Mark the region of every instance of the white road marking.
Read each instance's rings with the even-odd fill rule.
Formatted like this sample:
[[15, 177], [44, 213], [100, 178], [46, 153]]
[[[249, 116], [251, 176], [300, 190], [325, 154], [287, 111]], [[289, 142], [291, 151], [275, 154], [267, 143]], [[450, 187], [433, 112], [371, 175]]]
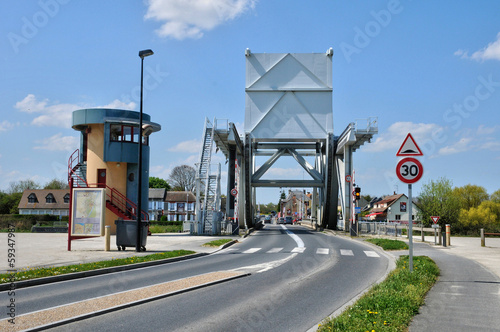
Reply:
[[282, 225], [281, 226], [290, 237], [292, 237], [293, 238], [297, 245], [297, 247], [304, 247], [304, 244], [300, 237], [295, 234], [286, 228], [286, 226]]
[[302, 253], [304, 252], [306, 248], [304, 247], [296, 247], [290, 252], [295, 253]]
[[294, 258], [297, 254], [293, 254], [283, 259], [265, 263], [242, 267], [231, 270], [232, 271], [236, 271], [251, 272], [255, 271], [255, 273], [262, 273], [277, 267], [281, 265]]
[[346, 256], [354, 256], [353, 251], [351, 250], [340, 249], [340, 251], [341, 255]]
[[282, 250], [284, 249], [282, 248], [273, 248], [268, 251], [266, 252], [269, 253], [277, 253], [281, 251]]
[[242, 252], [245, 254], [249, 254], [254, 253], [260, 250], [262, 248], [251, 248], [245, 251]]
[[372, 257], [381, 257], [374, 251], [365, 251], [363, 252], [367, 255], [365, 256]]
[[327, 248], [319, 248], [316, 250], [316, 254], [324, 254], [328, 255], [329, 253], [329, 249]]

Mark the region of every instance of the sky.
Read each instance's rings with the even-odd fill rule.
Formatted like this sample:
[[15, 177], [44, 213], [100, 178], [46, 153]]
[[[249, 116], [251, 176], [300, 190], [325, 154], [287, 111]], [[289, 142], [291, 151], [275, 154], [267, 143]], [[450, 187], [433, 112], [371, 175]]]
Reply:
[[[378, 120], [378, 134], [354, 153], [355, 181], [364, 195], [381, 196], [394, 193], [407, 193], [407, 186], [396, 178], [397, 151], [409, 132], [422, 150], [423, 177], [412, 187], [416, 197], [424, 184], [446, 177], [456, 186], [471, 184], [482, 186], [491, 194], [500, 187], [500, 2], [491, 0], [422, 1], [400, 0], [381, 1], [209, 0], [86, 1], [64, 0], [0, 1], [0, 113], [0, 190], [7, 190], [12, 181], [31, 179], [43, 185], [53, 179], [66, 179], [68, 158], [79, 145], [79, 133], [71, 128], [71, 112], [81, 108], [104, 107], [139, 110], [140, 66], [139, 50], [152, 49], [155, 54], [144, 59], [144, 111], [163, 128], [151, 136], [151, 175], [167, 179], [173, 167], [185, 164], [193, 166], [198, 161], [205, 118], [227, 119], [235, 123], [243, 135], [245, 102], [245, 48], [257, 53], [322, 53], [333, 47], [333, 110], [334, 134], [339, 136], [349, 123], [354, 122], [362, 128], [368, 117]], [[277, 178], [303, 178], [303, 170], [292, 160], [284, 159], [269, 171]], [[257, 200], [262, 203], [277, 202], [280, 189], [258, 189]], [[212, 160], [221, 163], [226, 176], [224, 157], [219, 152]]]

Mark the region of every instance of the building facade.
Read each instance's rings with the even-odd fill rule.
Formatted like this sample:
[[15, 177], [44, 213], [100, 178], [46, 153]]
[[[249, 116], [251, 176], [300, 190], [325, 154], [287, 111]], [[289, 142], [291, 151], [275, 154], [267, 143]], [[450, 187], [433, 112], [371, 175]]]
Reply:
[[[398, 222], [407, 223], [409, 219], [408, 209], [409, 205], [408, 198], [405, 194], [395, 194], [385, 197], [379, 201], [374, 203], [373, 208], [369, 211], [371, 212], [365, 216], [370, 220], [377, 221], [381, 221]], [[413, 202], [412, 209], [412, 220], [414, 221], [417, 214], [419, 210], [417, 206]]]
[[94, 108], [96, 109], [83, 109], [74, 111], [72, 118], [72, 128], [80, 132], [80, 147], [69, 159], [69, 178], [73, 180], [73, 187], [105, 188], [106, 194], [105, 225], [111, 226], [111, 232], [115, 233], [115, 219], [137, 219], [139, 155], [139, 144], [142, 144], [141, 200], [142, 220], [147, 219], [149, 170], [149, 162], [150, 150], [148, 134], [161, 130], [161, 126], [150, 121], [150, 115], [143, 114], [143, 137], [139, 138], [140, 132], [139, 123], [140, 113], [135, 111], [112, 109]]
[[189, 191], [167, 191], [164, 189], [157, 189], [149, 188], [149, 212], [150, 220], [160, 221], [162, 216], [166, 216], [167, 221], [194, 221], [195, 211], [195, 205], [196, 199], [194, 194]]
[[70, 193], [69, 189], [28, 189], [23, 192], [22, 197], [18, 206], [19, 214], [30, 215], [44, 215], [65, 216], [69, 216], [69, 211]]

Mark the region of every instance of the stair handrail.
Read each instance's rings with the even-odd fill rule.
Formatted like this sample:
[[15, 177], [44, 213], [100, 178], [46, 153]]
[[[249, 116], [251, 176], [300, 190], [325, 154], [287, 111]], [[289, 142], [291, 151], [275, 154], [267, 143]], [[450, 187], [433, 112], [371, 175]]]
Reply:
[[[125, 214], [128, 212], [135, 220], [137, 217], [137, 205], [116, 189], [109, 186], [105, 185], [106, 189], [109, 189], [110, 193], [108, 195], [108, 190], [106, 190], [106, 194], [109, 198], [110, 202], [116, 206]], [[89, 184], [87, 181], [76, 174], [76, 170], [80, 164], [79, 160], [80, 156], [79, 149], [76, 149], [69, 158], [68, 163], [68, 183], [72, 177], [77, 180], [75, 183], [80, 188], [80, 183], [84, 183], [88, 187], [103, 187], [104, 184], [97, 183], [93, 183]], [[142, 210], [141, 212], [142, 220], [149, 221], [149, 215], [146, 211]], [[115, 194], [121, 201], [114, 200]], [[117, 206], [120, 205], [121, 207]]]

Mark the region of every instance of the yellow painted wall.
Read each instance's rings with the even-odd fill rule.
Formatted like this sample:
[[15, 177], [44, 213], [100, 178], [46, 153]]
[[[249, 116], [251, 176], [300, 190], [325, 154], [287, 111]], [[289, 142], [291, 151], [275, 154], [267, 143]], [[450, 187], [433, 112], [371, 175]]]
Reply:
[[[104, 124], [95, 124], [89, 125], [90, 129], [88, 136], [87, 165], [87, 182], [90, 184], [97, 184], [97, 169], [106, 169], [106, 183], [109, 187], [114, 188], [126, 197], [127, 173], [127, 163], [107, 162], [103, 161], [104, 151]], [[114, 222], [119, 217], [108, 209], [106, 209], [105, 216], [105, 225], [111, 226], [111, 234], [116, 234], [116, 226]]]

